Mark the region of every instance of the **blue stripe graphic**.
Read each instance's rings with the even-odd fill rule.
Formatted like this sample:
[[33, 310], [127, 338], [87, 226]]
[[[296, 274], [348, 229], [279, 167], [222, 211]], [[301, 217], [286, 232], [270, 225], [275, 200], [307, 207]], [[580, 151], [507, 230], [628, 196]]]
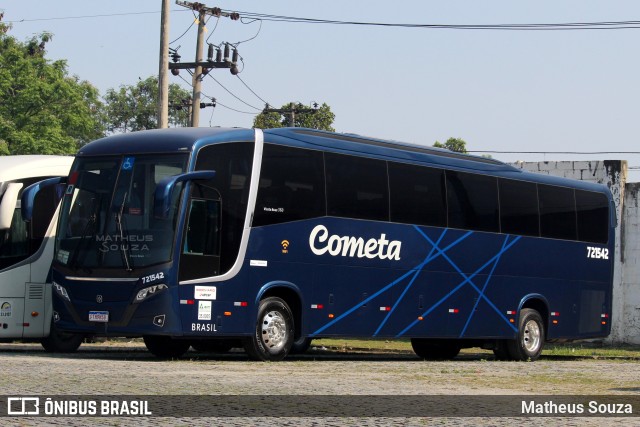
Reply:
[[[387, 315], [383, 320], [373, 335], [373, 336], [377, 336], [388, 320], [392, 314], [398, 306], [404, 297], [407, 292], [413, 284], [415, 280], [419, 275], [423, 268], [418, 268], [413, 277]], [[421, 265], [426, 265], [433, 259], [432, 256], [436, 250], [436, 246], [441, 242], [447, 232], [446, 228], [441, 234], [436, 243], [432, 248], [429, 254], [426, 258]]]
[[[510, 235], [506, 236], [500, 251], [468, 277], [446, 253], [473, 234], [470, 230], [443, 249], [439, 247], [448, 230], [444, 230], [435, 242], [426, 235], [417, 225], [413, 227], [425, 238], [432, 247], [426, 258], [419, 264], [378, 291], [349, 309], [308, 336], [312, 337], [318, 335], [396, 285], [411, 277], [409, 282], [390, 310], [377, 328], [373, 336], [377, 336], [395, 311], [424, 268], [432, 262], [442, 256], [464, 279], [446, 295], [425, 311], [421, 317], [425, 317], [467, 284], [468, 284], [480, 295], [460, 335], [461, 338], [465, 333], [480, 299], [484, 300], [506, 323], [513, 330], [518, 331], [494, 304], [484, 295], [496, 268], [503, 254], [511, 248], [521, 237], [515, 237], [509, 242]], [[491, 270], [481, 290], [473, 282], [473, 278], [490, 265]], [[395, 336], [401, 337], [414, 327], [420, 321], [416, 319]]]

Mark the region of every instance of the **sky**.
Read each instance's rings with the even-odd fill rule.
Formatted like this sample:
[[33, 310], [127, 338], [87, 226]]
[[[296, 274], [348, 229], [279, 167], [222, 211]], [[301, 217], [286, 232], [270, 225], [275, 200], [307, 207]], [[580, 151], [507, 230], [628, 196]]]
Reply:
[[[238, 79], [225, 69], [215, 70], [203, 82], [203, 93], [217, 99], [218, 107], [201, 110], [201, 125], [251, 127], [255, 116], [267, 103], [278, 108], [287, 102], [327, 103], [336, 116], [334, 127], [339, 131], [426, 145], [453, 137], [465, 139], [469, 151], [513, 151], [518, 153], [490, 153], [494, 158], [508, 162], [519, 160], [532, 161], [621, 159], [640, 169], [640, 119], [637, 108], [640, 101], [640, 29], [573, 31], [522, 31], [437, 29], [313, 24], [209, 18], [206, 37], [210, 43], [236, 42], [244, 64]], [[92, 83], [102, 92], [158, 74], [161, 0], [61, 0], [0, 0], [0, 11], [4, 11], [4, 22], [12, 23], [11, 35], [22, 41], [46, 30], [54, 35], [47, 45], [47, 58], [67, 60], [69, 73]], [[575, 22], [640, 21], [640, 1], [540, 0], [535, 1], [407, 0], [392, 3], [375, 0], [272, 1], [256, 0], [207, 0], [206, 5], [232, 11], [345, 21], [414, 24], [550, 24]], [[170, 38], [185, 62], [195, 60], [196, 28], [193, 12], [171, 1]], [[170, 80], [190, 90], [190, 76], [184, 72]], [[640, 181], [640, 170], [630, 170], [629, 181]], [[595, 152], [599, 154], [561, 154], [557, 152]]]

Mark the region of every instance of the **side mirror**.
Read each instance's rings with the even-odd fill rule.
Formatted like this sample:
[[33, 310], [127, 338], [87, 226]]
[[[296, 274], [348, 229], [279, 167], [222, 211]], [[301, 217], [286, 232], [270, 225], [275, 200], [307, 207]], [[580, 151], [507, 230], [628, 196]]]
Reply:
[[2, 202], [0, 204], [0, 230], [6, 230], [10, 228], [13, 217], [14, 212], [17, 205], [17, 196], [24, 185], [21, 183], [9, 183], [7, 187], [2, 198]]
[[21, 213], [24, 221], [29, 222], [33, 217], [33, 212], [36, 195], [43, 189], [52, 186], [61, 184], [66, 182], [67, 177], [56, 177], [54, 178], [50, 178], [33, 184], [27, 187], [23, 192], [21, 198]]
[[212, 170], [205, 171], [198, 171], [185, 173], [164, 178], [157, 184], [154, 196], [154, 216], [159, 219], [167, 219], [169, 215], [171, 198], [172, 192], [174, 188], [178, 183], [183, 182], [199, 180], [209, 180], [215, 177], [216, 172]]

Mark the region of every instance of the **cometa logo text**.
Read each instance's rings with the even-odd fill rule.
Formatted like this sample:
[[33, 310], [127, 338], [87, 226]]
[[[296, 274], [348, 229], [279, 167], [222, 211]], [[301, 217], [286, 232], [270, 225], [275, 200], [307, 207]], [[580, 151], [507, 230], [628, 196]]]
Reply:
[[391, 241], [387, 240], [384, 232], [378, 239], [372, 238], [366, 241], [361, 237], [330, 235], [328, 229], [322, 225], [318, 225], [310, 232], [309, 243], [312, 252], [316, 255], [323, 255], [327, 253], [332, 256], [355, 257], [359, 258], [400, 260], [401, 242], [396, 240]]

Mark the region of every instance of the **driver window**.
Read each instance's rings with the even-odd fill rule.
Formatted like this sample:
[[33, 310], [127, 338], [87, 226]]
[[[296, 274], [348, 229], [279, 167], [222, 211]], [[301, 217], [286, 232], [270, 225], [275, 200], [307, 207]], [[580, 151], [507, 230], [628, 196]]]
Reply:
[[214, 200], [192, 199], [189, 211], [189, 218], [185, 235], [183, 250], [183, 254], [219, 256], [220, 246], [220, 238], [219, 234], [220, 222], [220, 201]]

